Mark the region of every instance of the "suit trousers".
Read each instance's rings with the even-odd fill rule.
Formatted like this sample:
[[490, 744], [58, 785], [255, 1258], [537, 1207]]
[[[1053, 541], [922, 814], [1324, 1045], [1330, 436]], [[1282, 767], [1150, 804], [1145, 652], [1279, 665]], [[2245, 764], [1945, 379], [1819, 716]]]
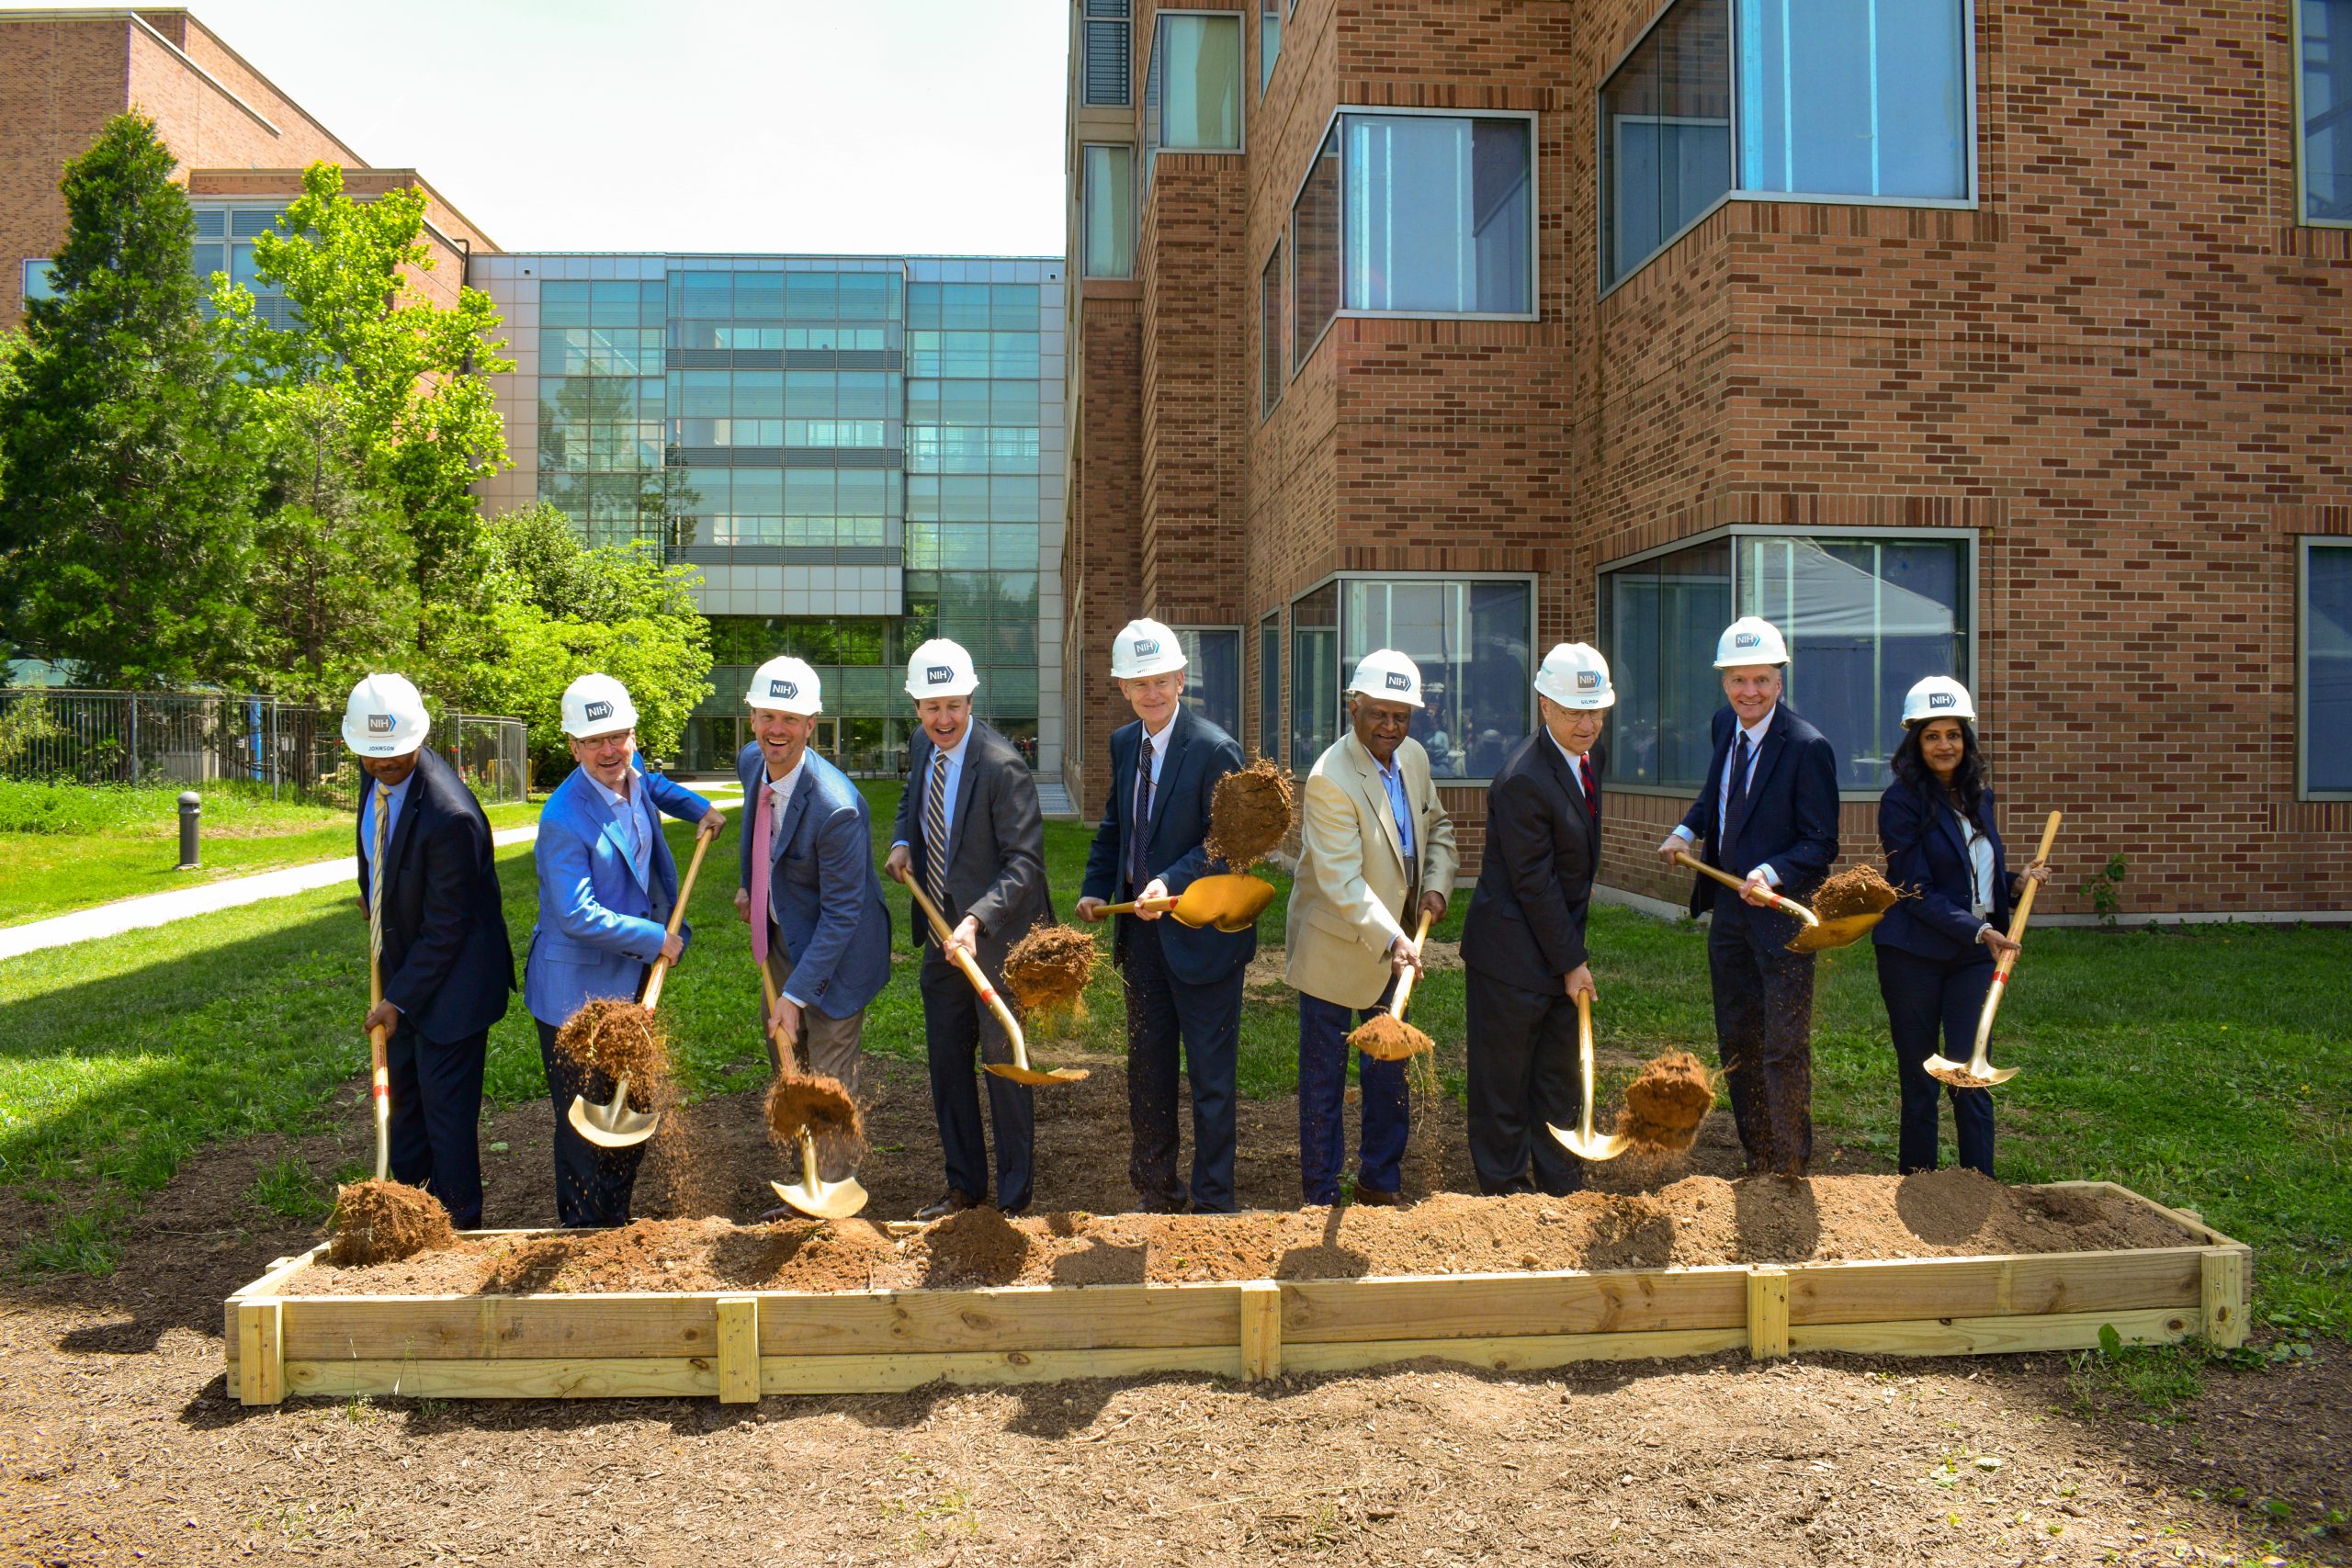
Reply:
[[[811, 1005], [802, 1007], [799, 1032], [795, 1043], [796, 1066], [816, 1075], [833, 1077], [842, 1085], [853, 1100], [862, 1100], [862, 1032], [865, 1009], [861, 1009], [844, 1018], [831, 1018]], [[854, 1176], [858, 1166], [854, 1151], [828, 1137], [818, 1141], [820, 1176], [829, 1183]], [[780, 995], [788, 985], [795, 965], [772, 928], [767, 966]], [[759, 1001], [760, 1025], [774, 1066], [781, 1070], [775, 1036], [767, 1032], [764, 997]]]
[[1925, 1061], [1937, 1052], [1939, 1029], [1946, 1057], [1964, 1062], [1973, 1052], [1975, 1029], [1996, 966], [1989, 948], [1979, 945], [1960, 957], [1939, 961], [1890, 946], [1875, 947], [1879, 987], [1887, 1010], [1902, 1092], [1898, 1169], [1903, 1174], [1937, 1169], [1940, 1096], [1950, 1094], [1961, 1166], [1992, 1176], [1995, 1138], [1992, 1097], [1984, 1089], [1962, 1089], [1939, 1083], [1926, 1071]]
[[1815, 956], [1789, 953], [1783, 945], [1795, 924], [1790, 916], [1756, 909], [1729, 894], [1716, 899], [1707, 943], [1720, 1061], [1727, 1080], [1736, 1122], [1750, 1174], [1804, 1175], [1812, 1150], [1810, 1026]]
[[1523, 989], [1476, 970], [1466, 971], [1467, 1136], [1479, 1191], [1488, 1195], [1535, 1191], [1562, 1197], [1584, 1187], [1584, 1165], [1545, 1130], [1546, 1122], [1573, 1130], [1581, 1119], [1583, 1085], [1575, 1001], [1556, 986], [1547, 992]]
[[1124, 972], [1127, 988], [1128, 1086], [1131, 1129], [1130, 1184], [1143, 1199], [1172, 1204], [1186, 1195], [1175, 1174], [1180, 1149], [1178, 1107], [1180, 1037], [1190, 1081], [1193, 1137], [1190, 1198], [1196, 1210], [1228, 1213], [1235, 1208], [1236, 1107], [1239, 1016], [1245, 967], [1238, 964], [1227, 976], [1205, 987], [1177, 980], [1167, 966], [1159, 922], [1134, 920], [1127, 931]]
[[558, 1220], [564, 1227], [611, 1226], [628, 1224], [631, 1194], [646, 1144], [616, 1149], [604, 1149], [583, 1139], [570, 1123], [569, 1113], [574, 1096], [583, 1096], [593, 1103], [608, 1102], [615, 1086], [609, 1076], [594, 1070], [583, 1071], [554, 1047], [559, 1027], [535, 1018], [555, 1117], [553, 1154]]
[[[1303, 1202], [1326, 1205], [1339, 1201], [1339, 1176], [1344, 1155], [1343, 1107], [1347, 1063], [1351, 1051], [1345, 1040], [1354, 1022], [1365, 1021], [1386, 1006], [1396, 988], [1394, 976], [1373, 1008], [1353, 1014], [1345, 1006], [1299, 992], [1299, 1113]], [[1401, 1187], [1401, 1161], [1409, 1134], [1409, 1098], [1405, 1062], [1360, 1057], [1361, 1121], [1357, 1189], [1394, 1193]]]
[[486, 1058], [487, 1029], [447, 1043], [427, 1041], [403, 1018], [386, 1043], [390, 1097], [390, 1166], [394, 1179], [431, 1190], [440, 1200], [458, 1229], [478, 1229], [483, 1203], [479, 1158], [478, 1130]]
[[[947, 1183], [951, 1190], [978, 1202], [989, 1196], [988, 1149], [983, 1135], [975, 1061], [1010, 1063], [1011, 1044], [992, 1010], [986, 1008], [963, 971], [944, 959], [935, 941], [925, 944], [920, 979], [932, 1097], [941, 1135]], [[1008, 1214], [1025, 1211], [1033, 1196], [1034, 1089], [993, 1074], [978, 1073], [987, 1084], [989, 1119], [994, 1133], [997, 1205]], [[982, 969], [1001, 995], [1001, 954], [994, 964], [982, 961]]]

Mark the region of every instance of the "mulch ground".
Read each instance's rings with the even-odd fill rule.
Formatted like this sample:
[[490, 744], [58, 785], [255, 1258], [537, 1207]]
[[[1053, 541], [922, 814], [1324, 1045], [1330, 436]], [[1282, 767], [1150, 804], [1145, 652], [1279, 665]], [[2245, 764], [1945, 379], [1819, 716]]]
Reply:
[[[560, 1402], [297, 1401], [250, 1411], [222, 1397], [221, 1298], [318, 1235], [251, 1205], [254, 1177], [290, 1152], [323, 1177], [366, 1154], [365, 1084], [338, 1098], [334, 1133], [216, 1146], [191, 1159], [133, 1222], [114, 1275], [0, 1285], [0, 1562], [613, 1562], [1185, 1563], [1322, 1553], [1334, 1562], [1775, 1564], [2263, 1562], [2273, 1540], [2286, 1560], [2346, 1561], [2342, 1535], [2307, 1536], [2327, 1509], [2352, 1510], [2352, 1353], [2325, 1342], [2316, 1361], [2251, 1373], [2211, 1369], [2203, 1394], [2160, 1424], [2052, 1355], [1938, 1361], [1815, 1355], [1759, 1367], [1735, 1356], [1502, 1375], [1436, 1364], [1249, 1385], [1177, 1376], [763, 1402], [757, 1408], [684, 1400]], [[1131, 1206], [1124, 1178], [1124, 1092], [1114, 1063], [1082, 1085], [1040, 1092], [1038, 1207], [1115, 1216]], [[784, 1167], [750, 1094], [692, 1107], [697, 1147], [724, 1152], [728, 1169], [699, 1182], [658, 1152], [639, 1186], [639, 1213], [759, 1212]], [[919, 1071], [876, 1062], [865, 1171], [873, 1217], [899, 1218], [939, 1191], [935, 1138]], [[548, 1222], [550, 1111], [542, 1103], [498, 1112], [484, 1129], [492, 1226]], [[1288, 1100], [1242, 1104], [1241, 1201], [1273, 1209], [1295, 1203], [1295, 1104]], [[1408, 1170], [1408, 1192], [1467, 1185], [1457, 1117]], [[1669, 1178], [1733, 1176], [1737, 1154], [1720, 1111]], [[1598, 1185], [1632, 1192], [1658, 1180], [1619, 1161]], [[0, 1228], [34, 1224], [31, 1206], [0, 1197]], [[562, 1262], [516, 1256], [517, 1282], [552, 1273]]]

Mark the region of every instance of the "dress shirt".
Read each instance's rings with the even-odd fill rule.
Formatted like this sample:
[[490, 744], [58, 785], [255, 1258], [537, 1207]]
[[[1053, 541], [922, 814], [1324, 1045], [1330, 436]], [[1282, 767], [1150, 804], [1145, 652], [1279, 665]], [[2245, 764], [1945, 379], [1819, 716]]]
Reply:
[[[1964, 814], [1955, 809], [1952, 813], [1970, 854], [1972, 868], [1972, 911], [1983, 921], [1994, 907], [1995, 858], [1990, 839]], [[1990, 930], [1988, 921], [1980, 931], [1980, 942], [1983, 930]]]
[[[1739, 726], [1739, 732], [1748, 737], [1749, 761], [1744, 787], [1752, 792], [1755, 771], [1760, 757], [1762, 740], [1767, 737], [1777, 706], [1754, 726]], [[1736, 757], [1736, 740], [1727, 757], [1718, 797], [1718, 843], [1721, 843], [1726, 818], [1733, 763]], [[1768, 886], [1778, 888], [1781, 877], [1767, 863], [1754, 868], [1756, 874], [1760, 874]], [[1688, 842], [1695, 842], [1695, 836], [1679, 823], [1672, 832]]]
[[1585, 792], [1580, 765], [1587, 753], [1571, 753], [1561, 744], [1546, 726], [1544, 734], [1567, 764], [1569, 774], [1581, 796]]
[[1401, 775], [1401, 768], [1393, 752], [1389, 761], [1385, 766], [1376, 764], [1397, 829], [1403, 857], [1409, 873], [1412, 868], [1416, 851], [1412, 825], [1413, 815], [1408, 802]]
[[639, 799], [634, 788], [635, 772], [633, 768], [624, 774], [624, 782], [631, 786], [628, 794], [612, 790], [592, 773], [588, 775], [591, 783], [606, 803], [628, 846], [633, 873], [641, 884], [650, 889], [650, 850]]

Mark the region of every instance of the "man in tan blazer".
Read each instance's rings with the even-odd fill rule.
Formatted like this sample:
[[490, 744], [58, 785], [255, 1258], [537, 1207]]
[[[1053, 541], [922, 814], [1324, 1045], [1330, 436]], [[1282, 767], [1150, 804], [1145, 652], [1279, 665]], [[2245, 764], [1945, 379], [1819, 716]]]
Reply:
[[[1302, 1189], [1306, 1204], [1336, 1203], [1343, 1155], [1341, 1117], [1350, 1029], [1387, 1002], [1399, 975], [1421, 962], [1412, 934], [1421, 912], [1443, 918], [1457, 863], [1451, 822], [1434, 790], [1426, 751], [1408, 734], [1413, 713], [1423, 705], [1419, 672], [1409, 658], [1390, 649], [1365, 656], [1348, 687], [1349, 731], [1317, 761], [1306, 782], [1301, 853], [1288, 909], [1286, 979], [1299, 994], [1299, 1101]], [[1396, 1204], [1410, 1112], [1404, 1064], [1365, 1057], [1360, 1063], [1362, 1122], [1356, 1201]]]

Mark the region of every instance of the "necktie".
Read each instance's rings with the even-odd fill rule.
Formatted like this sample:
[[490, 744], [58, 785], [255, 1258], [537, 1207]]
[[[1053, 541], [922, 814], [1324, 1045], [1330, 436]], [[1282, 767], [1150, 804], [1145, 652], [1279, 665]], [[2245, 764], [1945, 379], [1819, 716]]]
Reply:
[[926, 854], [925, 889], [933, 905], [941, 910], [943, 919], [946, 918], [946, 865], [948, 855], [945, 794], [948, 759], [944, 752], [935, 750], [928, 790], [924, 821]]
[[370, 886], [369, 908], [371, 961], [380, 968], [382, 942], [383, 896], [385, 882], [384, 856], [386, 848], [389, 793], [379, 780], [376, 792], [371, 850], [369, 859]]
[[1579, 755], [1577, 761], [1579, 778], [1584, 792], [1585, 803], [1593, 821], [1597, 824], [1600, 817], [1600, 796], [1589, 753]]
[[751, 902], [752, 943], [756, 962], [765, 964], [769, 947], [769, 912], [772, 866], [772, 788], [763, 787], [762, 798], [754, 812], [752, 855]]
[[1747, 799], [1751, 752], [1748, 736], [1744, 729], [1739, 732], [1725, 811], [1724, 831], [1717, 857], [1727, 868], [1730, 864], [1743, 821]]
[[1136, 769], [1138, 777], [1136, 796], [1136, 808], [1130, 834], [1128, 865], [1128, 890], [1131, 896], [1138, 895], [1148, 881], [1148, 843], [1153, 793], [1151, 763], [1154, 751], [1147, 739], [1139, 748]]

